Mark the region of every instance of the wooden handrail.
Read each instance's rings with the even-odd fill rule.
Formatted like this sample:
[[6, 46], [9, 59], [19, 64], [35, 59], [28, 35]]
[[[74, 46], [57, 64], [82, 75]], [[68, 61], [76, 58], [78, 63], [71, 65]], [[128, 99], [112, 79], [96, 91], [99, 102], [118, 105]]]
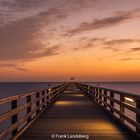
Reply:
[[121, 94], [128, 96], [134, 97], [135, 98], [139, 98], [140, 100], [140, 95], [129, 93], [126, 92], [113, 89], [106, 88], [97, 86], [90, 85], [81, 83], [77, 83], [80, 84], [85, 85], [85, 88], [91, 87], [90, 88], [92, 87], [95, 88], [109, 91], [114, 93]]
[[[80, 83], [75, 83], [80, 89], [84, 91], [86, 95], [90, 98], [100, 107], [107, 112], [114, 118], [118, 121], [126, 128], [131, 131], [134, 135], [140, 138], [140, 97], [139, 95], [135, 95], [130, 93], [126, 93], [121, 91], [114, 90], [106, 88], [93, 86], [91, 85]], [[136, 119], [135, 119], [131, 117], [126, 114], [126, 110], [124, 109], [126, 109], [134, 113], [136, 117]], [[115, 104], [116, 104], [121, 108], [115, 108]], [[116, 95], [120, 98], [115, 98], [115, 96]], [[130, 123], [132, 126], [129, 126]], [[133, 126], [133, 128], [131, 127]]]
[[[13, 96], [2, 99], [0, 99], [0, 105], [5, 105], [9, 104], [11, 107], [12, 108], [8, 111], [0, 115], [0, 122], [4, 122], [6, 120], [11, 120], [11, 125], [6, 129], [1, 132], [0, 133], [0, 139], [2, 140], [8, 136], [10, 134], [12, 134], [12, 139], [17, 139], [17, 136], [19, 136], [21, 132], [21, 130], [23, 130], [37, 118], [40, 114], [43, 111], [53, 102], [58, 95], [62, 93], [67, 86], [66, 82], [62, 84], [55, 87], [49, 88], [51, 89], [46, 89], [35, 92], [28, 93], [20, 95]], [[25, 115], [20, 117], [19, 117], [18, 113], [25, 111]], [[20, 105], [20, 100], [22, 99], [26, 101], [24, 104]], [[19, 126], [22, 127], [20, 126], [24, 123], [26, 124], [19, 130], [18, 131]]]

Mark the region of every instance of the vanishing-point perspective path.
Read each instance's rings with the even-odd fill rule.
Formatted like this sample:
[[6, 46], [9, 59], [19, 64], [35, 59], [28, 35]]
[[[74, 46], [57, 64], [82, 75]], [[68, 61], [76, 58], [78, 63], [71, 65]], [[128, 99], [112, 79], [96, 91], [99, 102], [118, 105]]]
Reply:
[[[112, 118], [95, 104], [94, 102], [87, 97], [86, 97], [82, 91], [73, 85], [72, 85], [66, 89], [63, 94], [60, 95], [57, 99], [54, 104], [41, 114], [39, 118], [20, 136], [19, 140], [59, 140], [59, 138], [52, 138], [54, 137], [58, 134], [59, 135], [64, 134], [75, 134], [88, 135], [89, 137], [90, 140], [134, 140], [133, 136]], [[84, 139], [89, 138], [87, 137], [79, 139]]]

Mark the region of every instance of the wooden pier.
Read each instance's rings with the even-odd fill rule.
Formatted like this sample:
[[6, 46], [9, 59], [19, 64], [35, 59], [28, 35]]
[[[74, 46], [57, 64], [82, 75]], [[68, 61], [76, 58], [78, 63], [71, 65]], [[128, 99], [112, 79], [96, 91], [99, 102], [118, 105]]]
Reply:
[[[12, 139], [27, 140], [45, 140], [74, 139], [80, 139], [103, 140], [131, 140], [140, 139], [139, 135], [140, 125], [139, 123], [140, 119], [139, 100], [139, 96], [131, 95], [126, 93], [122, 93], [118, 91], [91, 86], [80, 83], [65, 83], [54, 88], [41, 91], [20, 96], [20, 97], [16, 96], [12, 98], [0, 100], [0, 105], [8, 102], [12, 102], [12, 109], [11, 111], [0, 116], [0, 120], [1, 122], [5, 120], [5, 117], [12, 119], [11, 126], [0, 134], [1, 139], [5, 139], [10, 133], [12, 138]], [[26, 107], [18, 107], [17, 103], [20, 98], [26, 98], [27, 100]], [[125, 114], [125, 109], [129, 109], [135, 113], [136, 119], [131, 118]], [[26, 115], [19, 119], [18, 116], [18, 112], [25, 110], [26, 108]], [[24, 122], [25, 124], [21, 129], [17, 128]], [[119, 104], [119, 109], [115, 109], [115, 104]], [[131, 126], [126, 124], [131, 123]], [[117, 98], [114, 97], [118, 94]], [[33, 96], [35, 96], [33, 100]]]

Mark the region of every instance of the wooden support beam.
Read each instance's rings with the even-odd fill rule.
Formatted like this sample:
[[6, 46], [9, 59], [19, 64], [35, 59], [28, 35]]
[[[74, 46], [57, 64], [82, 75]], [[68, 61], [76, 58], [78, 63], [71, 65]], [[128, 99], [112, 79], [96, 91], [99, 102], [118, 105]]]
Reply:
[[[120, 108], [120, 112], [124, 114], [124, 103], [123, 105], [125, 98], [124, 100], [124, 95], [120, 94], [120, 102], [121, 100]], [[125, 123], [124, 122], [124, 120], [122, 116], [120, 114], [120, 118], [121, 122]]]
[[[36, 101], [40, 96], [40, 92], [37, 92], [36, 95]], [[40, 105], [40, 101], [39, 99], [36, 103], [36, 108]], [[37, 115], [40, 111], [40, 107], [36, 112]]]
[[[27, 103], [31, 102], [31, 95], [30, 95], [28, 96], [27, 97]], [[27, 108], [27, 114], [31, 112], [31, 106], [30, 106], [28, 107]], [[27, 123], [29, 123], [31, 120], [32, 119], [31, 116], [27, 119]]]
[[[110, 104], [113, 108], [114, 106], [114, 101], [111, 101], [110, 99]], [[112, 92], [110, 92], [110, 97], [113, 98], [114, 98], [114, 93]], [[114, 112], [110, 107], [110, 111], [113, 115]]]
[[[104, 89], [104, 96], [105, 94], [104, 98], [104, 102], [107, 103], [107, 97], [106, 99], [107, 93], [106, 89], [105, 91]], [[107, 107], [105, 103], [104, 105], [105, 109]]]
[[[11, 108], [12, 110], [17, 108], [18, 104], [18, 101], [17, 100], [13, 100], [12, 102], [11, 100]], [[11, 121], [11, 125], [14, 125], [18, 120], [18, 115], [16, 114], [12, 116]], [[17, 132], [17, 128], [15, 128], [12, 132], [12, 136], [14, 136]]]

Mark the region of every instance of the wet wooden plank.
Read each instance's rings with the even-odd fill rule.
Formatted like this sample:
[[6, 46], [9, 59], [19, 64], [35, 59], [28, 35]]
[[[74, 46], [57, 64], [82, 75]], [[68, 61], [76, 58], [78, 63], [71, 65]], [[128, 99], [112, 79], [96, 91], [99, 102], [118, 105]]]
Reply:
[[84, 96], [83, 92], [82, 92], [77, 89], [73, 87], [71, 87], [66, 91], [65, 91], [63, 95], [61, 95], [55, 103], [39, 117], [35, 123], [23, 133], [19, 139], [20, 140], [45, 140], [60, 139], [58, 138], [52, 138], [52, 136], [57, 136], [63, 134], [63, 136], [70, 136], [78, 134], [85, 136], [86, 137], [82, 139], [87, 139], [89, 135], [89, 139], [94, 140], [134, 140], [135, 138], [126, 131], [121, 125], [116, 122], [107, 114], [99, 108], [99, 107], [86, 97]]

